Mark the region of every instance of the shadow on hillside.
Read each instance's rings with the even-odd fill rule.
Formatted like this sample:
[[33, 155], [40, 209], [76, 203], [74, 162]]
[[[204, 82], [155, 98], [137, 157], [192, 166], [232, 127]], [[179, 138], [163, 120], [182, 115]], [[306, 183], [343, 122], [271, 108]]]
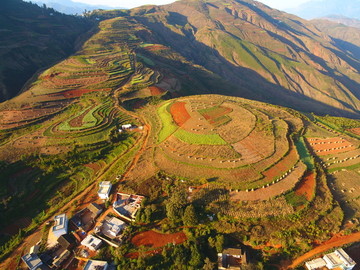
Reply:
[[[182, 62], [173, 57], [169, 58], [158, 55], [144, 50], [141, 52], [145, 53], [161, 62], [161, 66], [180, 76], [182, 83], [186, 84], [190, 79], [194, 85], [186, 87], [194, 89], [181, 93], [186, 95], [193, 94], [219, 94], [235, 96], [266, 102], [296, 109], [301, 111], [310, 112], [314, 112], [321, 115], [326, 114], [359, 118], [359, 114], [349, 112], [310, 98], [300, 93], [294, 92], [279, 85], [270, 82], [256, 72], [247, 68], [236, 66], [220, 55], [218, 51], [196, 40], [193, 34], [195, 28], [187, 30], [183, 30], [184, 36], [176, 33], [162, 23], [150, 21], [148, 17], [142, 16], [135, 16], [136, 19], [153, 30], [153, 35], [139, 33], [139, 37], [145, 41], [151, 43], [159, 43], [171, 48], [187, 60], [197, 65], [205, 67], [207, 71], [191, 64]], [[177, 13], [169, 13], [168, 22], [174, 25], [190, 25], [185, 16]], [[322, 59], [316, 57], [306, 52], [315, 61], [326, 66], [328, 68]], [[186, 76], [180, 72], [185, 70]], [[208, 79], [205, 82], [202, 78]], [[342, 103], [346, 106], [350, 105]]]

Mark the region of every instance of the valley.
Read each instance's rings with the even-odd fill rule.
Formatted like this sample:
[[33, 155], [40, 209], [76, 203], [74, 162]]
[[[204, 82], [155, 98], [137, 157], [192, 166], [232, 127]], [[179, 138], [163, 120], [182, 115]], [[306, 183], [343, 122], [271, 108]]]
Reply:
[[[294, 268], [320, 253], [359, 241], [360, 130], [358, 92], [356, 88], [360, 80], [358, 58], [341, 50], [333, 40], [306, 21], [296, 23], [292, 16], [249, 1], [197, 1], [183, 0], [170, 5], [141, 7], [126, 11], [94, 11], [91, 16], [99, 19], [97, 29], [74, 54], [41, 72], [27, 83], [27, 88], [19, 95], [0, 104], [0, 167], [1, 171], [0, 252], [1, 269], [26, 269], [21, 259], [34, 244], [40, 247], [39, 255], [50, 266], [55, 264], [62, 250], [59, 245], [50, 247], [47, 241], [53, 237], [54, 217], [64, 213], [71, 228], [66, 234], [77, 239], [61, 266], [65, 269], [82, 269], [91, 260], [107, 261], [118, 269], [214, 269], [218, 263], [218, 253], [229, 247], [246, 250], [248, 269]], [[113, 217], [123, 227], [112, 242], [100, 233]], [[103, 245], [95, 250], [89, 249], [84, 242], [87, 236], [102, 239]], [[86, 213], [94, 209], [93, 203], [103, 210], [85, 222]], [[136, 209], [132, 217], [122, 209]], [[110, 187], [106, 193], [101, 192], [103, 186]]]

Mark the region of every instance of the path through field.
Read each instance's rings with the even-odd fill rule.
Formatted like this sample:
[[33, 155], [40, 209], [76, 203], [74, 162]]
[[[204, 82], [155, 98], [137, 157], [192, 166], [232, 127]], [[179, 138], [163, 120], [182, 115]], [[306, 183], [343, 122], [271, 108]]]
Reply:
[[319, 254], [324, 253], [329, 250], [334, 248], [339, 247], [355, 242], [360, 241], [360, 232], [352, 234], [343, 236], [339, 235], [334, 236], [334, 237], [301, 256], [293, 261], [292, 262], [291, 264], [287, 266], [283, 266], [282, 269], [293, 269], [300, 265], [301, 264]]

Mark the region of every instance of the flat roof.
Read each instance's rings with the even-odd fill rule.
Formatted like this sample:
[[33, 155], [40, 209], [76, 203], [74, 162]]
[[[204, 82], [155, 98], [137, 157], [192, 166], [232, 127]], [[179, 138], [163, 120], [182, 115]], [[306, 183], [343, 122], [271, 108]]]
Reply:
[[64, 229], [66, 225], [67, 217], [66, 219], [66, 214], [64, 213], [65, 214], [61, 214], [54, 217], [55, 223], [55, 225], [53, 227], [53, 231]]
[[82, 240], [81, 245], [88, 246], [98, 246], [102, 241], [102, 240], [92, 235], [88, 235], [85, 237], [86, 238]]
[[42, 263], [41, 259], [37, 256], [39, 255], [33, 254], [27, 254], [23, 256], [22, 259], [30, 269], [35, 268], [37, 265], [42, 264]]
[[106, 269], [108, 264], [106, 261], [89, 260], [86, 265], [85, 264], [84, 270], [93, 270]]
[[321, 268], [326, 266], [326, 261], [324, 259], [320, 258], [316, 259], [315, 259], [311, 261], [305, 263], [306, 266], [309, 270]]
[[333, 266], [337, 266], [343, 264], [343, 262], [340, 257], [341, 256], [339, 256], [334, 252], [332, 253], [326, 254], [324, 257], [325, 261], [327, 258], [328, 260]]
[[102, 181], [102, 183], [101, 181], [99, 185], [102, 186], [109, 186], [110, 185], [111, 186], [112, 185], [110, 181]]
[[356, 263], [342, 248], [335, 250], [335, 253], [339, 253], [338, 254], [343, 261], [346, 265], [347, 266], [352, 266], [356, 265]]

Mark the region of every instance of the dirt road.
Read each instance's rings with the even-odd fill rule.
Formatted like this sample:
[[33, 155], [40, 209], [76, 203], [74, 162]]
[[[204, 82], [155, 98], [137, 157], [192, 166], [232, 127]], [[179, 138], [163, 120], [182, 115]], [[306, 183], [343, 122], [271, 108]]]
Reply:
[[329, 250], [338, 247], [355, 242], [360, 241], [360, 232], [352, 234], [343, 236], [335, 236], [329, 240], [320, 245], [296, 259], [288, 266], [284, 266], [282, 269], [294, 269], [294, 268], [315, 256], [319, 254], [324, 253]]

